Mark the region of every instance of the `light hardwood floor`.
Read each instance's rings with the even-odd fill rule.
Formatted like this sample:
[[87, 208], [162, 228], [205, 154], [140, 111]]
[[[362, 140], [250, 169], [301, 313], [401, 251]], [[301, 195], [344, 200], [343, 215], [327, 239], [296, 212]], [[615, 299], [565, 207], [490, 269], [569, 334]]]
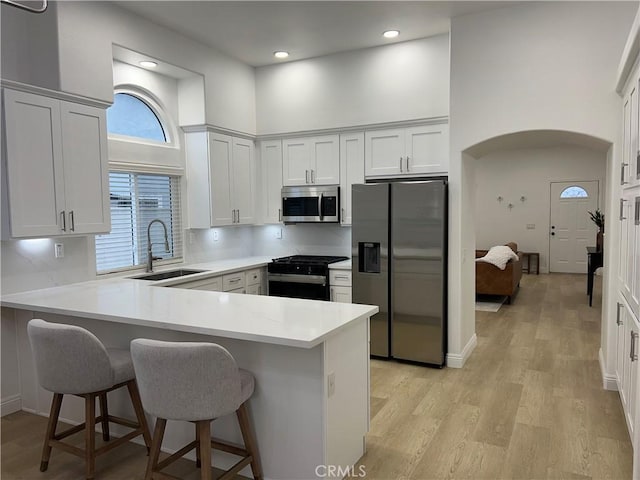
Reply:
[[[631, 479], [632, 450], [617, 392], [602, 390], [598, 359], [600, 336], [600, 282], [596, 280], [593, 308], [588, 308], [585, 275], [524, 275], [518, 295], [512, 305], [505, 305], [497, 313], [477, 312], [478, 346], [463, 369], [432, 369], [394, 362], [371, 361], [371, 430], [367, 438], [367, 453], [361, 461], [369, 479], [561, 479]], [[78, 458], [54, 450], [48, 472], [42, 475], [37, 469], [46, 419], [21, 412], [2, 418], [1, 479], [81, 479], [83, 468]], [[144, 448], [133, 444], [100, 457], [97, 463], [97, 478], [101, 480], [142, 479], [146, 459]], [[189, 479], [199, 478], [194, 463], [182, 460], [169, 472]]]

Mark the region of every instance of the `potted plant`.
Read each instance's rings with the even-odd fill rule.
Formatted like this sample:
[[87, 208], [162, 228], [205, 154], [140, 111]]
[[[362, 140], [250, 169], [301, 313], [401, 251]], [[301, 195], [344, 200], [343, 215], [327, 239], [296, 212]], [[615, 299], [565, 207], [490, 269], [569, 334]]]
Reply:
[[605, 222], [605, 217], [603, 213], [597, 208], [595, 212], [589, 211], [590, 219], [595, 223], [598, 228], [598, 231], [596, 237], [596, 247], [597, 251], [602, 251], [603, 239], [604, 230]]

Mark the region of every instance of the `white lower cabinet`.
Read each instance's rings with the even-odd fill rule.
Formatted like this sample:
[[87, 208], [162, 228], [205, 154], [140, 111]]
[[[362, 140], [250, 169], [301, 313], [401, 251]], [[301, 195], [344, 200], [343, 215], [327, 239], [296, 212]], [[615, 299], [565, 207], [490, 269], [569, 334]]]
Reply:
[[256, 295], [260, 295], [264, 294], [263, 280], [265, 277], [264, 272], [264, 268], [259, 267], [243, 271], [220, 275], [197, 280], [186, 281], [182, 283], [170, 285], [170, 287], [199, 290], [224, 292], [233, 293], [244, 293]]
[[617, 343], [616, 376], [619, 392], [632, 442], [634, 438], [635, 420], [638, 390], [638, 357], [640, 346], [640, 325], [626, 302], [622, 298], [618, 300], [616, 320], [617, 324]]
[[2, 188], [7, 190], [7, 197], [3, 198], [3, 234], [5, 238], [71, 235], [109, 232], [111, 228], [107, 148], [106, 114], [104, 109], [10, 89], [3, 89], [3, 99], [4, 149], [2, 167], [3, 183]]
[[340, 269], [330, 269], [329, 273], [330, 281], [330, 299], [332, 302], [347, 303], [352, 303], [352, 278], [351, 271]]

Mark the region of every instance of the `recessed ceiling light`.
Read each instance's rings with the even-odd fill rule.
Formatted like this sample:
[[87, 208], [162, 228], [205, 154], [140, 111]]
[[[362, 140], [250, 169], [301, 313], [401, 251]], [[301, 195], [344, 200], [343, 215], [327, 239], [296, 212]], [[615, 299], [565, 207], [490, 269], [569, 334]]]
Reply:
[[398, 36], [400, 32], [397, 30], [388, 30], [383, 33], [383, 36], [386, 38], [394, 38]]
[[275, 57], [281, 59], [287, 58], [289, 55], [289, 53], [285, 51], [277, 51], [273, 53]]
[[156, 62], [152, 61], [140, 61], [139, 64], [144, 67], [149, 68], [153, 68], [157, 67], [158, 64]]

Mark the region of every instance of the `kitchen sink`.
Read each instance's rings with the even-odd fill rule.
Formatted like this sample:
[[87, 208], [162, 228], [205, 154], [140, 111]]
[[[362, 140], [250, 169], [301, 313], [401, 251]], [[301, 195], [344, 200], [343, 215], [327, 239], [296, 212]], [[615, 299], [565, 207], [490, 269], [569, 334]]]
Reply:
[[177, 270], [172, 270], [138, 276], [129, 278], [136, 279], [145, 280], [156, 281], [179, 277], [200, 273], [204, 272], [205, 270], [179, 269], [175, 269]]

